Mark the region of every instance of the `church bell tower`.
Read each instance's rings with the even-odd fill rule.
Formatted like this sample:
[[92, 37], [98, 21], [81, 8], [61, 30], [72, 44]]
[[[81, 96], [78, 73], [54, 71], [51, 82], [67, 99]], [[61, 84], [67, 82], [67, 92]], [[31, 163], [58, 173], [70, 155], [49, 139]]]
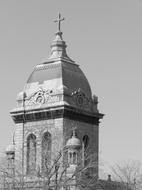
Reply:
[[[66, 44], [63, 39], [60, 25], [63, 20], [59, 13], [59, 17], [56, 21], [58, 24], [58, 30], [55, 34], [55, 38], [51, 46], [51, 52], [49, 57], [46, 62], [36, 65], [33, 71], [29, 77], [22, 92], [19, 93], [17, 97], [17, 106], [10, 113], [16, 125], [15, 136], [15, 159], [21, 158], [24, 169], [24, 175], [31, 176], [37, 175], [37, 172], [44, 173], [46, 168], [46, 164], [50, 165], [56, 153], [60, 150], [65, 148], [68, 152], [67, 156], [64, 156], [63, 159], [67, 159], [70, 165], [77, 164], [78, 156], [78, 151], [81, 151], [81, 160], [83, 160], [83, 151], [88, 148], [91, 153], [96, 155], [96, 159], [98, 162], [99, 136], [99, 121], [104, 116], [97, 110], [98, 99], [96, 96], [92, 96], [91, 88], [84, 74], [77, 63], [70, 59], [66, 52]], [[95, 172], [98, 176], [98, 167]]]

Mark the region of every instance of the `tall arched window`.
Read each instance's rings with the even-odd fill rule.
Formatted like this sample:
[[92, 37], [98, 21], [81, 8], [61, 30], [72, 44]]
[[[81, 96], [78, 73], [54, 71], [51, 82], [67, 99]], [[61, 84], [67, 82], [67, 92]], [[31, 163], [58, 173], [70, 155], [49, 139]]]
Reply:
[[49, 132], [45, 132], [42, 138], [42, 170], [43, 174], [46, 174], [48, 172], [48, 168], [50, 164], [51, 160], [51, 134]]
[[83, 141], [82, 146], [82, 153], [83, 163], [86, 167], [87, 163], [87, 158], [88, 160], [87, 155], [87, 151], [89, 144], [89, 139], [88, 135], [84, 135], [82, 141]]
[[27, 174], [31, 174], [31, 175], [35, 174], [36, 170], [36, 136], [34, 134], [30, 134], [27, 139]]
[[84, 148], [87, 149], [89, 144], [89, 138], [86, 134], [85, 136], [84, 134], [83, 139]]

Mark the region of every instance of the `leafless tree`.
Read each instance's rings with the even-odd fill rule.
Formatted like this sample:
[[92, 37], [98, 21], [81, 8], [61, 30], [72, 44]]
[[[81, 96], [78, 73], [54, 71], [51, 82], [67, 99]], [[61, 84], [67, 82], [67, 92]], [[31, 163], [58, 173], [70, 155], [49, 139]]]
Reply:
[[116, 164], [112, 167], [111, 168], [113, 178], [121, 183], [126, 187], [128, 188], [126, 189], [131, 188], [137, 190], [138, 190], [142, 189], [142, 162], [138, 161], [126, 161], [121, 163], [117, 164], [119, 163]]
[[20, 162], [16, 160], [11, 162], [12, 164], [9, 165], [8, 162], [7, 157], [3, 157], [5, 158], [1, 158], [0, 163], [0, 188], [3, 189], [15, 189], [15, 187], [19, 189], [22, 185], [22, 173], [21, 162]]
[[[57, 156], [56, 157], [53, 161], [49, 168], [48, 164], [46, 170], [46, 171], [43, 176], [42, 174], [39, 170], [37, 173], [37, 177], [38, 176], [37, 180], [33, 187], [34, 188], [38, 186], [40, 182], [43, 182], [44, 189], [48, 190], [53, 189], [57, 190], [62, 189], [69, 189], [70, 186], [75, 186], [83, 188], [81, 189], [86, 189], [93, 190], [97, 180], [96, 169], [97, 171], [98, 164], [96, 161], [96, 155], [90, 154], [86, 154], [84, 158], [86, 164], [82, 163], [81, 156], [78, 164], [76, 167], [70, 168], [70, 164], [65, 161], [63, 161], [64, 153], [66, 154], [66, 149], [63, 150], [58, 152]], [[81, 150], [80, 153], [81, 154], [82, 154]], [[71, 172], [70, 174], [70, 170], [71, 168]]]
[[[70, 186], [77, 186], [83, 188], [81, 189], [86, 189], [93, 190], [96, 183], [97, 177], [96, 172], [98, 165], [96, 161], [96, 155], [93, 154], [86, 149], [84, 153], [83, 160], [82, 159], [82, 149], [79, 150], [79, 157], [78, 164], [74, 167], [71, 168], [69, 163], [67, 159], [65, 159], [67, 152], [67, 150], [65, 146], [64, 148], [57, 152], [56, 151], [56, 155], [52, 160], [51, 165], [47, 164], [44, 173], [43, 173], [39, 167], [37, 170], [35, 176], [31, 180], [27, 180], [27, 176], [24, 176], [24, 187], [29, 186], [31, 190], [42, 186], [44, 189], [48, 190], [53, 189], [55, 190], [64, 189], [68, 190]], [[0, 167], [0, 178], [1, 188], [4, 189], [22, 189], [22, 179], [23, 181], [21, 162], [16, 160], [14, 161], [14, 165], [9, 168], [7, 166], [6, 158], [5, 158], [1, 160]]]

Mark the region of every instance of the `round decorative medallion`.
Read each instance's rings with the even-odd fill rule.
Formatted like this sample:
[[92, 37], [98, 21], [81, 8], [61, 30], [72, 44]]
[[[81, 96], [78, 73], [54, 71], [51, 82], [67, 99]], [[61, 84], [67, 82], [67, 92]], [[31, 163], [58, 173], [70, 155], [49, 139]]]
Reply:
[[77, 98], [77, 103], [80, 107], [81, 105], [82, 107], [84, 100], [82, 95], [78, 95]]
[[44, 96], [42, 95], [38, 95], [36, 99], [36, 103], [41, 104], [45, 103], [44, 102]]

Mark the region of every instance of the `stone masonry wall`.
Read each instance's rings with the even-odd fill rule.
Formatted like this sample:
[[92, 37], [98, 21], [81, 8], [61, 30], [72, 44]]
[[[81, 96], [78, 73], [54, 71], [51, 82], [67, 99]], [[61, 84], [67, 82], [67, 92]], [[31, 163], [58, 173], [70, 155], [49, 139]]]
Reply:
[[86, 135], [89, 137], [89, 143], [88, 148], [90, 153], [88, 154], [93, 154], [91, 155], [95, 158], [96, 164], [95, 168], [96, 176], [98, 176], [98, 159], [99, 143], [99, 127], [96, 125], [86, 123], [78, 121], [76, 121], [68, 119], [64, 119], [64, 138], [64, 143], [65, 145], [67, 141], [71, 136], [73, 128], [76, 128], [77, 136], [81, 141], [82, 144], [83, 142], [83, 136]]
[[[33, 122], [29, 122], [24, 124], [24, 169], [26, 174], [27, 158], [27, 139], [28, 135], [32, 133], [33, 134], [36, 136], [37, 151], [36, 152], [36, 165], [37, 169], [42, 166], [41, 165], [42, 151], [41, 153], [42, 147], [41, 149], [42, 138], [43, 134], [47, 131], [51, 134], [52, 146], [52, 156], [51, 160], [53, 160], [53, 157], [56, 157], [57, 153], [61, 148], [63, 143], [63, 120], [62, 118], [58, 118], [60, 119], [42, 120], [44, 121]], [[22, 137], [23, 131], [23, 124], [18, 124], [16, 125], [15, 138], [16, 151], [16, 155], [15, 159], [17, 160], [21, 160], [22, 162], [22, 147], [23, 135]]]

